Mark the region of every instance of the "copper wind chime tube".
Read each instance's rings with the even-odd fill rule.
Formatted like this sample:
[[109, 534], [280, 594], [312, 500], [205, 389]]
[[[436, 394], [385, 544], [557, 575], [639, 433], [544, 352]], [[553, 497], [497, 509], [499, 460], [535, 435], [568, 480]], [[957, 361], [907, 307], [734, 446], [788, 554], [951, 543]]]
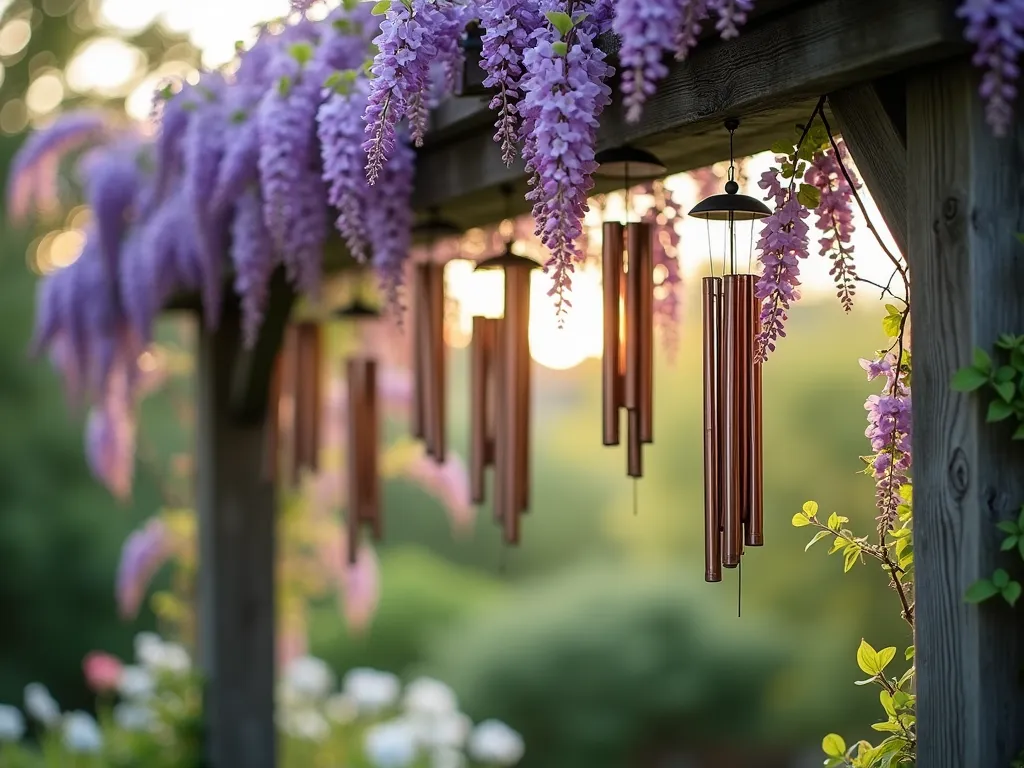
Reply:
[[414, 399], [412, 435], [424, 441], [427, 454], [440, 463], [444, 463], [447, 451], [446, 416], [446, 346], [444, 336], [444, 265], [432, 262], [416, 264], [413, 291], [413, 333]]
[[[653, 313], [654, 279], [653, 261], [654, 227], [647, 222], [614, 222], [603, 223], [602, 262], [604, 328], [602, 372], [602, 434], [604, 446], [620, 445], [620, 412], [626, 410], [627, 434], [627, 474], [635, 479], [643, 476], [643, 445], [653, 443], [654, 317]], [[622, 147], [597, 154], [600, 176], [623, 179], [627, 195], [627, 218], [629, 184], [633, 181], [661, 176], [666, 169], [653, 155], [633, 147]]]
[[[692, 217], [727, 223], [726, 274], [722, 277], [709, 276], [702, 279], [704, 468], [705, 581], [722, 581], [722, 568], [738, 568], [745, 547], [764, 545], [763, 507], [763, 477], [761, 364], [757, 359], [756, 341], [759, 331], [760, 301], [755, 297], [755, 275], [736, 272], [736, 222], [763, 218], [772, 212], [758, 200], [741, 194], [733, 177], [734, 167], [732, 163], [725, 193], [704, 199], [689, 213]], [[726, 125], [732, 135], [739, 123], [730, 120]]]
[[530, 259], [513, 254], [510, 247], [504, 254], [484, 261], [477, 265], [478, 270], [502, 269], [504, 273], [504, 316], [499, 319], [474, 317], [471, 351], [470, 470], [471, 493], [474, 504], [486, 501], [486, 468], [493, 467], [493, 507], [495, 520], [502, 528], [504, 542], [517, 546], [521, 537], [520, 515], [528, 511], [530, 479], [530, 424], [532, 389], [529, 343], [530, 291], [531, 272], [539, 265]]
[[[347, 459], [348, 518], [347, 555], [350, 563], [356, 563], [363, 525], [368, 526], [374, 538], [379, 541], [383, 538], [382, 495], [379, 467], [379, 454], [381, 438], [381, 417], [378, 390], [378, 362], [369, 350], [362, 350], [348, 357], [343, 365], [347, 388], [347, 407], [346, 411], [347, 433], [346, 455]], [[337, 313], [340, 318], [355, 321], [369, 321], [379, 317], [378, 311], [358, 299]]]

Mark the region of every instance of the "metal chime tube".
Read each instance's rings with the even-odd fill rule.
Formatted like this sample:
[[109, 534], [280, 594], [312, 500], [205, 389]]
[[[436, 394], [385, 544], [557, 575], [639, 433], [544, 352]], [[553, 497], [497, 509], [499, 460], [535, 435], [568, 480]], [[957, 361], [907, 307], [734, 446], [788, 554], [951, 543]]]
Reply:
[[722, 506], [723, 550], [722, 563], [724, 567], [733, 568], [738, 566], [742, 555], [743, 487], [742, 473], [741, 412], [740, 404], [742, 393], [740, 356], [741, 352], [741, 309], [739, 305], [739, 283], [736, 275], [726, 275], [723, 281], [723, 311], [721, 427], [722, 431]]
[[505, 269], [505, 306], [501, 355], [502, 363], [500, 386], [502, 390], [502, 429], [498, 436], [498, 459], [502, 473], [501, 494], [502, 520], [507, 544], [518, 544], [520, 536], [519, 514], [524, 511], [527, 498], [528, 470], [528, 398], [524, 383], [529, 379], [528, 359], [524, 359], [524, 352], [528, 355], [529, 289], [530, 271], [522, 268], [510, 267]]
[[653, 278], [653, 267], [649, 264], [652, 257], [652, 231], [649, 225], [634, 222], [626, 225], [627, 261], [625, 279], [625, 343], [624, 404], [627, 411], [627, 471], [630, 477], [638, 478], [642, 476], [642, 443], [651, 441], [653, 429], [652, 398], [653, 350], [647, 346], [648, 329], [653, 336], [653, 324], [649, 327], [645, 311], [649, 313], [653, 302], [653, 287], [648, 284]]
[[738, 347], [738, 391], [737, 395], [738, 417], [738, 428], [737, 439], [740, 461], [739, 475], [740, 511], [745, 543], [750, 520], [750, 505], [752, 490], [753, 459], [752, 452], [753, 345], [754, 337], [753, 310], [753, 298], [754, 276], [747, 274], [737, 275]]
[[638, 271], [639, 293], [638, 311], [639, 341], [638, 359], [639, 371], [638, 379], [639, 393], [639, 434], [641, 443], [653, 443], [653, 380], [654, 376], [653, 355], [654, 336], [653, 305], [654, 280], [653, 273], [653, 244], [654, 230], [650, 223], [632, 222], [627, 225], [627, 239], [630, 263], [636, 265]]
[[517, 299], [518, 303], [516, 333], [517, 366], [518, 378], [516, 449], [518, 468], [517, 476], [518, 480], [517, 511], [525, 514], [529, 509], [530, 469], [530, 451], [532, 384], [532, 361], [529, 344], [530, 302], [530, 285], [533, 271], [522, 268], [515, 268], [505, 273], [514, 272], [517, 283]]
[[721, 489], [722, 485], [720, 407], [720, 393], [722, 310], [721, 306], [722, 282], [721, 278], [707, 277], [702, 280], [704, 439], [704, 485], [706, 582], [717, 582], [722, 580], [722, 531]]
[[624, 405], [622, 357], [624, 350], [623, 340], [621, 336], [621, 304], [623, 271], [624, 227], [620, 222], [605, 222], [603, 226], [602, 261], [603, 307], [602, 409], [603, 444], [607, 446], [618, 445], [620, 441], [620, 420], [619, 411]]
[[319, 433], [321, 414], [321, 329], [317, 323], [303, 322], [296, 327], [295, 388], [295, 463], [298, 468], [305, 468], [315, 472], [318, 468]]
[[446, 422], [447, 404], [446, 358], [447, 354], [444, 332], [445, 298], [444, 275], [444, 264], [430, 263], [429, 282], [430, 335], [429, 354], [430, 396], [428, 417], [431, 427], [430, 434], [431, 454], [439, 464], [446, 461], [447, 444]]
[[496, 321], [494, 355], [492, 359], [492, 369], [490, 394], [493, 400], [494, 408], [491, 415], [493, 427], [493, 455], [494, 475], [492, 508], [495, 521], [504, 528], [506, 519], [511, 512], [507, 507], [509, 495], [507, 488], [511, 480], [507, 472], [509, 461], [507, 457], [508, 431], [508, 418], [512, 409], [508, 397], [509, 388], [505, 385], [509, 376], [508, 367], [508, 356], [505, 351], [507, 319], [504, 317]]
[[348, 471], [348, 502], [349, 560], [354, 563], [358, 553], [361, 525], [369, 525], [375, 539], [381, 539], [383, 534], [381, 515], [381, 491], [378, 458], [380, 432], [375, 360], [366, 358], [351, 358], [346, 361], [346, 375], [348, 386], [348, 442], [347, 449]]
[[474, 504], [483, 504], [486, 493], [486, 467], [493, 465], [493, 436], [491, 418], [493, 391], [491, 383], [494, 356], [496, 349], [496, 340], [494, 333], [497, 323], [492, 319], [476, 315], [473, 319], [473, 333], [470, 352], [471, 357], [470, 374], [471, 401], [470, 406], [470, 485], [471, 499]]
[[[763, 368], [760, 362], [755, 361], [752, 366], [751, 411], [751, 464], [749, 512], [749, 519], [746, 531], [745, 543], [749, 546], [764, 546], [763, 511], [763, 435], [762, 384]], [[753, 340], [758, 337], [761, 331], [760, 314], [762, 301], [754, 295], [752, 299], [753, 324]]]

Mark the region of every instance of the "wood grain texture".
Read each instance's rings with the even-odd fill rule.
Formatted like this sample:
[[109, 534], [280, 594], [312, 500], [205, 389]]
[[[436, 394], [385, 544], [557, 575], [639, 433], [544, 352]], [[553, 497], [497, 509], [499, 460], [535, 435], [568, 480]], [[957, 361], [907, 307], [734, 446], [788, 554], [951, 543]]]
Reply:
[[904, 255], [907, 251], [907, 214], [906, 143], [884, 104], [881, 92], [874, 83], [865, 83], [829, 94], [829, 104], [838, 124], [835, 128], [842, 133], [851, 155], [897, 246]]
[[274, 553], [275, 497], [273, 485], [263, 477], [263, 419], [239, 421], [232, 416], [229, 399], [232, 375], [240, 343], [238, 302], [231, 296], [218, 332], [199, 331], [197, 370], [197, 507], [199, 522], [199, 663], [204, 676], [204, 765], [208, 768], [272, 768], [276, 763], [274, 712]]
[[1012, 137], [997, 141], [983, 122], [983, 107], [976, 95], [979, 75], [966, 60], [922, 71], [907, 82], [909, 260], [913, 280], [915, 503], [916, 607], [919, 765], [928, 768], [1006, 768], [1024, 746], [1024, 692], [1020, 675], [1024, 658], [1024, 621], [999, 598], [978, 606], [967, 605], [962, 598], [970, 583], [1013, 561], [1000, 553], [996, 522], [1015, 517], [1024, 499], [1024, 446], [1011, 441], [1008, 426], [985, 424], [986, 396], [955, 394], [949, 384], [956, 370], [971, 363], [974, 346], [990, 349], [1000, 332], [1024, 332], [1024, 255], [1013, 235], [1024, 227], [1024, 131], [1018, 121]]
[[[736, 41], [709, 40], [697, 47], [688, 62], [673, 62], [670, 73], [648, 104], [640, 124], [627, 124], [619, 97], [601, 118], [599, 149], [630, 142], [655, 152], [673, 173], [701, 167], [723, 159], [729, 150], [721, 129], [725, 117], [738, 116], [744, 119], [735, 143], [738, 156], [766, 150], [774, 140], [791, 136], [794, 124], [807, 118], [818, 95], [948, 56], [966, 49], [955, 15], [956, 0], [811, 0], [782, 5], [781, 9], [751, 21]], [[467, 227], [502, 219], [505, 203], [497, 188], [503, 183], [516, 184], [515, 214], [527, 209], [520, 195], [526, 191], [524, 169], [519, 164], [507, 169], [492, 138], [491, 123], [467, 110], [428, 140], [418, 154], [414, 206], [419, 210], [442, 206], [446, 216]], [[614, 184], [594, 187], [596, 192], [614, 188]]]

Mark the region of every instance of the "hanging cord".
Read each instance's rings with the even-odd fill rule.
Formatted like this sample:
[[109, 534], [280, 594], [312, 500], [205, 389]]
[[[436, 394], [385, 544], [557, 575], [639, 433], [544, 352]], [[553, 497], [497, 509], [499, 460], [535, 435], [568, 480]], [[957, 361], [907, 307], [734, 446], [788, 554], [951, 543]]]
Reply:
[[[736, 275], [736, 249], [735, 226], [735, 213], [730, 209], [728, 216], [729, 225], [727, 231], [727, 236], [729, 240], [728, 249], [731, 273]], [[734, 138], [734, 129], [730, 127], [729, 131], [730, 141], [730, 163], [728, 171], [728, 185], [735, 184]]]

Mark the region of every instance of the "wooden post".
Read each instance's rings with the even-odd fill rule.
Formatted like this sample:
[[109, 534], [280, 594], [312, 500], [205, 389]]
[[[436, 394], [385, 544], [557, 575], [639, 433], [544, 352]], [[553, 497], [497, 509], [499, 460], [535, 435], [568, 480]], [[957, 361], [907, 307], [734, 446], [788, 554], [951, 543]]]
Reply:
[[1017, 119], [1008, 138], [996, 140], [985, 122], [978, 94], [979, 73], [964, 59], [912, 75], [907, 89], [908, 252], [913, 284], [913, 389], [915, 497], [916, 619], [919, 765], [929, 768], [1006, 768], [1024, 747], [1024, 625], [1023, 604], [1012, 610], [1000, 597], [974, 607], [963, 602], [965, 589], [1003, 565], [1012, 569], [1013, 557], [999, 553], [998, 521], [1015, 518], [1024, 502], [1024, 444], [1012, 441], [1008, 424], [986, 424], [987, 395], [963, 395], [951, 391], [950, 380], [959, 368], [971, 364], [974, 347], [990, 350], [999, 333], [1024, 333], [1024, 248], [1013, 236], [1024, 227], [1024, 125]]
[[197, 500], [199, 523], [199, 663], [205, 678], [204, 705], [204, 768], [274, 768], [276, 755], [274, 711], [274, 555], [275, 491], [262, 472], [264, 413], [242, 421], [229, 408], [232, 379], [240, 347], [239, 316], [233, 295], [228, 301], [218, 332], [200, 329], [198, 344], [197, 397]]

